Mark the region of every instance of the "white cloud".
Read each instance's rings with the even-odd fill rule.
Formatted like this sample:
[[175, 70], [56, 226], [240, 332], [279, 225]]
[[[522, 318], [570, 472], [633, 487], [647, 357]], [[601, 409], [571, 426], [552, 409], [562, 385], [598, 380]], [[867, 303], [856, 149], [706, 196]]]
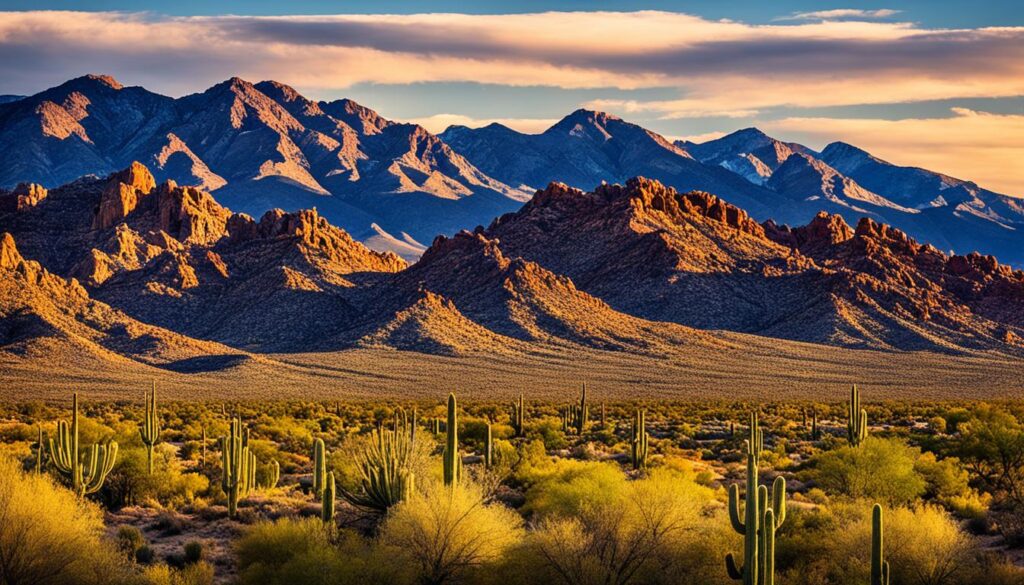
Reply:
[[788, 139], [807, 141], [811, 147], [821, 147], [827, 142], [839, 140], [853, 144], [895, 164], [923, 167], [957, 177], [974, 181], [986, 188], [1016, 196], [1024, 196], [1024, 175], [1020, 162], [1024, 160], [1024, 115], [984, 113], [964, 108], [952, 108], [953, 117], [890, 120], [878, 119], [790, 118], [762, 123], [760, 127], [769, 133], [783, 136]]
[[798, 12], [784, 17], [780, 17], [774, 20], [826, 20], [849, 19], [869, 19], [869, 20], [889, 18], [902, 12], [900, 10], [888, 9], [879, 9], [871, 10], [846, 8], [844, 9], [835, 9], [805, 12]]

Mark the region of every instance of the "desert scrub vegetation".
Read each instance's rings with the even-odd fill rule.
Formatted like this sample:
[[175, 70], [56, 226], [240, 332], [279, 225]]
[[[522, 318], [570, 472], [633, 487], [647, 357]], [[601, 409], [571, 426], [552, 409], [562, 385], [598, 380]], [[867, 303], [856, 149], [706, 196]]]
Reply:
[[137, 403], [66, 400], [56, 403], [0, 404], [1, 522], [0, 583], [229, 583], [438, 585], [442, 584], [715, 585], [730, 583], [837, 585], [888, 583], [933, 585], [1024, 584], [1022, 537], [1024, 533], [1024, 407], [1019, 403], [875, 403], [853, 390], [844, 402], [611, 402], [590, 386], [584, 391], [566, 391], [564, 402], [530, 401], [526, 395], [508, 403], [465, 403], [452, 395], [437, 401], [375, 402], [179, 402], [154, 389], [139, 390]]

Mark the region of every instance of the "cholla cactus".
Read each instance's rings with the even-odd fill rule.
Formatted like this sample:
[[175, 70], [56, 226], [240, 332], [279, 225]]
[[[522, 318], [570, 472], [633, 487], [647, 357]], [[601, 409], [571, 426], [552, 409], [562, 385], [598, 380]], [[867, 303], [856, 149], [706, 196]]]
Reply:
[[744, 566], [738, 567], [731, 552], [726, 557], [726, 565], [729, 576], [745, 585], [774, 585], [774, 552], [775, 532], [786, 520], [786, 483], [783, 477], [776, 477], [769, 497], [768, 487], [759, 485], [758, 470], [760, 453], [763, 449], [763, 432], [759, 429], [757, 413], [751, 413], [750, 436], [747, 440], [747, 470], [744, 514], [741, 519], [738, 485], [732, 485], [729, 490], [729, 511], [730, 521], [735, 531], [744, 536]]
[[159, 442], [160, 428], [160, 423], [156, 405], [156, 383], [154, 382], [151, 394], [147, 394], [145, 402], [145, 412], [142, 426], [140, 429], [141, 440], [147, 449], [147, 470], [149, 474], [153, 474], [153, 462], [154, 446]]
[[638, 409], [634, 418], [631, 433], [631, 458], [634, 469], [638, 470], [646, 468], [648, 459], [649, 450], [648, 435], [645, 429], [645, 412]]
[[867, 427], [867, 411], [861, 408], [860, 395], [858, 388], [855, 384], [851, 389], [850, 398], [850, 403], [848, 409], [848, 422], [847, 426], [848, 438], [850, 444], [855, 447], [859, 446], [867, 436], [868, 432]]
[[255, 473], [256, 461], [255, 454], [251, 453], [248, 446], [248, 432], [243, 430], [240, 418], [236, 417], [231, 423], [229, 435], [220, 439], [222, 471], [222, 481], [221, 486], [228, 498], [228, 507], [229, 517], [234, 518], [236, 514], [239, 500], [247, 495], [255, 486]]
[[414, 476], [411, 470], [411, 464], [414, 444], [410, 435], [401, 430], [397, 432], [377, 429], [366, 449], [358, 457], [358, 467], [360, 471], [360, 490], [357, 494], [344, 489], [339, 489], [342, 497], [355, 506], [377, 512], [385, 512], [391, 507], [408, 498], [414, 488]]
[[446, 442], [443, 454], [443, 477], [445, 486], [452, 486], [460, 481], [462, 467], [462, 461], [458, 445], [458, 426], [457, 403], [455, 395], [451, 393], [448, 397], [446, 435]]
[[879, 504], [874, 504], [872, 512], [871, 578], [870, 585], [889, 585], [890, 570], [889, 563], [884, 560], [883, 541], [883, 522], [882, 509]]
[[72, 421], [69, 426], [68, 421], [58, 421], [56, 442], [51, 438], [49, 444], [50, 456], [55, 468], [69, 479], [73, 491], [80, 497], [99, 491], [115, 463], [118, 450], [118, 443], [111, 441], [104, 445], [94, 445], [87, 447], [85, 460], [81, 461], [80, 452], [78, 415], [78, 397], [76, 392], [73, 396]]
[[313, 467], [313, 491], [316, 499], [321, 499], [325, 488], [326, 477], [327, 473], [326, 468], [326, 454], [324, 442], [321, 438], [317, 438], [314, 442], [312, 455]]

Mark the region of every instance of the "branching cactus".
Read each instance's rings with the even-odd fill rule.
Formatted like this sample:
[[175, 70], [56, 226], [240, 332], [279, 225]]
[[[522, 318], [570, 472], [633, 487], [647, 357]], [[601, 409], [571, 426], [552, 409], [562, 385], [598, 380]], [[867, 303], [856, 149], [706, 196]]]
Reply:
[[861, 408], [860, 393], [856, 385], [851, 388], [850, 399], [850, 403], [848, 407], [848, 421], [847, 425], [848, 439], [850, 444], [855, 447], [859, 446], [867, 436], [867, 411]]
[[391, 507], [408, 498], [414, 488], [414, 477], [411, 471], [411, 464], [413, 456], [413, 442], [407, 433], [376, 429], [375, 434], [366, 449], [358, 457], [358, 466], [361, 476], [359, 493], [354, 493], [339, 487], [341, 496], [355, 506], [376, 512], [385, 512]]
[[73, 411], [70, 425], [65, 420], [58, 421], [56, 442], [51, 438], [49, 442], [50, 456], [54, 466], [58, 471], [69, 479], [73, 491], [80, 497], [100, 491], [107, 476], [113, 468], [118, 451], [118, 443], [111, 441], [102, 446], [94, 444], [86, 448], [86, 455], [83, 461], [80, 452], [78, 414], [78, 397], [76, 392], [73, 396]]
[[313, 491], [316, 499], [322, 499], [327, 475], [326, 466], [326, 454], [324, 442], [321, 438], [317, 438], [314, 442], [312, 454], [313, 468]]
[[570, 405], [567, 410], [568, 416], [568, 426], [579, 435], [583, 434], [589, 419], [589, 407], [587, 403], [587, 388], [585, 383], [583, 383], [581, 397], [577, 405]]
[[334, 522], [335, 515], [336, 495], [336, 490], [335, 477], [333, 471], [328, 473], [325, 479], [323, 492], [321, 516], [324, 523], [329, 524]]
[[647, 467], [649, 450], [648, 435], [646, 431], [646, 425], [645, 412], [638, 409], [634, 418], [631, 433], [631, 458], [634, 469], [639, 470]]
[[747, 443], [747, 466], [744, 510], [741, 516], [739, 486], [734, 484], [729, 488], [729, 515], [732, 528], [744, 537], [744, 564], [740, 568], [730, 552], [726, 557], [726, 567], [730, 578], [741, 582], [745, 585], [774, 585], [774, 554], [775, 532], [786, 520], [786, 482], [782, 476], [775, 478], [770, 495], [767, 487], [759, 485], [758, 470], [760, 453], [763, 449], [763, 433], [759, 427], [757, 414], [753, 413], [751, 417], [750, 432]]
[[884, 560], [883, 539], [883, 515], [881, 506], [878, 504], [874, 504], [872, 514], [871, 574], [870, 585], [889, 585], [890, 570], [889, 563]]
[[228, 436], [220, 439], [222, 471], [222, 489], [228, 497], [228, 507], [229, 517], [234, 518], [236, 514], [238, 501], [249, 493], [254, 481], [255, 462], [255, 455], [249, 452], [248, 443], [248, 434], [243, 430], [240, 418], [236, 418], [232, 420]]
[[511, 424], [514, 430], [516, 437], [521, 437], [525, 435], [525, 407], [524, 398], [521, 393], [517, 402], [513, 402], [511, 413]]
[[145, 405], [145, 412], [142, 427], [139, 429], [143, 444], [147, 447], [147, 470], [149, 474], [153, 474], [153, 458], [155, 445], [159, 442], [160, 428], [159, 416], [157, 412], [156, 399], [156, 384], [154, 381], [152, 392], [146, 396]]
[[445, 486], [451, 486], [457, 484], [461, 478], [462, 462], [458, 447], [458, 426], [457, 405], [456, 396], [452, 393], [448, 397], [446, 435], [446, 442], [443, 454], [443, 476]]

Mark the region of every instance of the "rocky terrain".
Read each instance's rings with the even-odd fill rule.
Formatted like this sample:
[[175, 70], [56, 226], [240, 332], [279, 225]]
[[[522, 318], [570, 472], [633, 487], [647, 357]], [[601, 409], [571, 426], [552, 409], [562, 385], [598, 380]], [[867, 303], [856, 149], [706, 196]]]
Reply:
[[723, 329], [818, 343], [902, 349], [1017, 348], [1022, 324], [1015, 316], [1024, 297], [1024, 273], [1001, 264], [993, 257], [976, 254], [948, 256], [932, 246], [919, 244], [902, 232], [864, 217], [852, 230], [840, 216], [820, 213], [806, 227], [790, 228], [769, 221], [759, 225], [746, 212], [710, 194], [699, 192], [680, 193], [648, 179], [633, 179], [624, 186], [601, 186], [590, 194], [556, 183], [539, 193], [521, 211], [498, 218], [485, 233], [499, 241], [508, 254], [530, 260], [573, 279], [583, 289], [621, 311], [648, 319], [674, 322], [703, 329]]
[[[951, 256], [865, 217], [854, 230], [839, 216], [822, 213], [801, 228], [756, 221], [746, 211], [704, 191], [679, 192], [652, 179], [632, 178], [623, 185], [602, 185], [589, 194], [554, 182], [518, 211], [499, 217], [488, 227], [437, 238], [413, 266], [392, 252], [374, 252], [312, 210], [267, 212], [258, 220], [230, 210], [204, 190], [158, 181], [145, 165], [134, 163], [104, 178], [85, 178], [55, 189], [25, 184], [0, 195], [9, 245], [7, 269], [49, 275], [28, 280], [64, 284], [51, 309], [75, 316], [82, 302], [97, 303], [141, 324], [179, 336], [173, 344], [223, 344], [240, 352], [303, 352], [385, 347], [451, 356], [483, 351], [525, 354], [538, 346], [583, 348], [648, 355], [667, 355], [693, 344], [720, 346], [734, 343], [713, 332], [723, 331], [847, 347], [955, 352], [986, 350], [1016, 353], [1020, 344], [1024, 274], [982, 255]], [[128, 359], [158, 351], [108, 343]], [[21, 343], [26, 337], [19, 325], [5, 334], [5, 344]], [[10, 315], [22, 311], [24, 291], [11, 292]]]

